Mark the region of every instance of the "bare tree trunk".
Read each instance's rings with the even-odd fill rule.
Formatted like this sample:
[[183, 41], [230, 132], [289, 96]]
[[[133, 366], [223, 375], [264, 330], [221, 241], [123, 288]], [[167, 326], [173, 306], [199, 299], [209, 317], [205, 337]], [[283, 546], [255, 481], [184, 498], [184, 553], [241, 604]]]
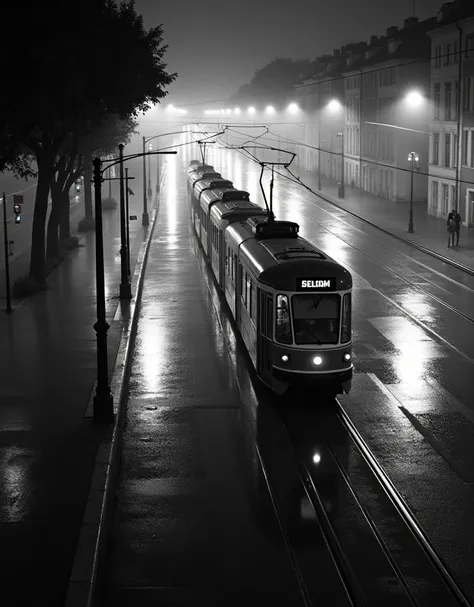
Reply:
[[61, 202], [60, 225], [60, 240], [64, 240], [69, 239], [71, 235], [70, 226], [70, 208], [69, 189], [67, 190], [63, 190], [61, 194]]
[[45, 259], [45, 227], [48, 204], [48, 196], [54, 169], [53, 164], [53, 155], [50, 143], [46, 142], [37, 158], [38, 172], [38, 179], [36, 192], [32, 232], [31, 252], [30, 261], [30, 269], [29, 274], [39, 283], [44, 285], [46, 276]]
[[62, 195], [61, 185], [55, 181], [54, 176], [51, 182], [51, 194], [52, 204], [47, 227], [47, 239], [46, 258], [50, 259], [58, 257], [59, 222], [61, 213], [61, 193]]
[[92, 198], [92, 155], [88, 152], [84, 154], [84, 194], [85, 214], [85, 218], [91, 220], [93, 219]]

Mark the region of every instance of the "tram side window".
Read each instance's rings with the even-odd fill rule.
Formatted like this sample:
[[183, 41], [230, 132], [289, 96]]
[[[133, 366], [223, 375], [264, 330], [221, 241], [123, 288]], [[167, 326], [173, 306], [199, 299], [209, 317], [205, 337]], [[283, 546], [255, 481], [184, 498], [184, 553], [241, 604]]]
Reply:
[[245, 299], [246, 293], [244, 283], [244, 270], [242, 266], [243, 265], [239, 265], [239, 278], [238, 276], [239, 282], [239, 286], [241, 298], [243, 300], [244, 304], [246, 303]]
[[246, 307], [249, 312], [250, 317], [252, 317], [252, 281], [251, 277], [247, 272], [246, 274], [246, 295], [245, 299]]
[[273, 324], [272, 320], [273, 316], [273, 298], [267, 296], [266, 305], [266, 325], [267, 323], [266, 331], [266, 335], [269, 337], [273, 337]]
[[235, 254], [233, 254], [232, 273], [232, 278], [235, 283], [237, 283], [237, 278], [236, 274], [237, 268], [237, 255]]
[[253, 281], [252, 280], [251, 287], [251, 315], [250, 313], [251, 318], [256, 319], [257, 319], [257, 298], [255, 290]]

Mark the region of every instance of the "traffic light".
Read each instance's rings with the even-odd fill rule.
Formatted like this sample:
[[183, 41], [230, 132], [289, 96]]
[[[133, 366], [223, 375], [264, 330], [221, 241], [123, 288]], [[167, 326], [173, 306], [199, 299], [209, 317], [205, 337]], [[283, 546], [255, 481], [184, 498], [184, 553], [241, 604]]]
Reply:
[[15, 220], [16, 225], [17, 224], [21, 222], [21, 207], [19, 204], [15, 204], [13, 208]]

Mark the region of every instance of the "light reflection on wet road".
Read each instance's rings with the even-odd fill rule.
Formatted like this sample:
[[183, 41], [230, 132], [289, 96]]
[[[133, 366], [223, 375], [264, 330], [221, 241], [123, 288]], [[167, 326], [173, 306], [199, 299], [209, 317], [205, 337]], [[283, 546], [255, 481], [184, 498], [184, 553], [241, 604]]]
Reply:
[[[174, 604], [196, 596], [190, 587], [197, 583], [206, 595], [220, 579], [223, 585], [239, 582], [219, 567], [211, 581], [202, 568], [217, 563], [206, 547], [202, 529], [208, 526], [210, 547], [233, 567], [253, 540], [261, 557], [271, 554], [258, 524], [269, 525], [271, 540], [278, 536], [277, 521], [272, 513], [252, 435], [266, 448], [269, 468], [292, 543], [306, 542], [309, 554], [296, 550], [303, 576], [323, 555], [318, 531], [272, 410], [256, 400], [247, 368], [214, 288], [207, 290], [208, 274], [201, 257], [201, 275], [196, 263], [189, 261], [189, 243], [184, 251], [182, 205], [186, 204], [182, 167], [198, 155], [187, 151], [169, 174], [149, 265], [132, 381], [127, 430], [129, 434], [112, 551], [111, 586], [117, 604], [129, 605], [122, 591], [148, 586], [147, 605], [159, 598]], [[299, 221], [302, 235], [348, 266], [354, 274], [354, 329], [356, 373], [353, 392], [342, 399], [346, 408], [452, 568], [473, 595], [473, 555], [469, 553], [474, 533], [470, 515], [474, 502], [472, 487], [463, 477], [473, 459], [471, 432], [472, 365], [467, 357], [474, 357], [472, 324], [438, 300], [443, 298], [459, 311], [470, 309], [474, 284], [447, 267], [448, 279], [439, 276], [440, 267], [423, 257], [422, 267], [394, 242], [384, 247], [383, 239], [352, 225], [343, 212], [327, 212], [313, 196], [295, 190], [289, 203], [276, 186], [274, 207], [277, 217]], [[239, 189], [247, 189], [259, 205], [258, 172], [244, 157], [221, 151], [208, 160]], [[288, 582], [282, 560], [284, 551], [281, 544], [261, 571], [260, 589], [272, 578], [290, 587], [293, 598], [280, 596], [281, 604], [297, 604], [295, 582]], [[428, 443], [404, 414], [397, 402], [414, 412], [436, 439], [442, 453]], [[346, 508], [337, 487], [329, 487], [328, 511]], [[181, 345], [187, 342], [201, 344], [199, 356], [185, 364]], [[424, 289], [432, 289], [437, 299], [411, 285], [415, 273], [426, 272]], [[304, 435], [312, 454], [321, 456], [315, 427], [313, 446], [311, 424]], [[240, 397], [251, 421], [250, 428], [238, 411]], [[189, 562], [186, 551], [201, 553], [203, 563]], [[242, 537], [233, 534], [229, 526], [246, 529]], [[222, 543], [215, 544], [212, 534], [222, 533]], [[243, 552], [232, 554], [238, 538]], [[246, 584], [252, 583], [251, 572], [245, 569]], [[197, 289], [208, 291], [203, 304]], [[172, 560], [162, 570], [164, 554]], [[448, 514], [455, 503], [456, 521]], [[249, 514], [256, 510], [258, 525]], [[250, 504], [241, 500], [246, 491]], [[241, 391], [236, 391], [234, 372]], [[224, 430], [224, 438], [215, 432]]]

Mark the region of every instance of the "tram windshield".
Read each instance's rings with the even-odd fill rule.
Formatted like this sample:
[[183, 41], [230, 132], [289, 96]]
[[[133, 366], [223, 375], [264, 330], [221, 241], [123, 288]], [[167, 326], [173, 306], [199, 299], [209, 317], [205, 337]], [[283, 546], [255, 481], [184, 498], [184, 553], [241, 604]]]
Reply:
[[292, 299], [293, 309], [295, 340], [296, 344], [334, 344], [338, 343], [339, 333], [340, 311], [340, 295], [334, 294], [306, 294], [302, 295], [294, 295]]

